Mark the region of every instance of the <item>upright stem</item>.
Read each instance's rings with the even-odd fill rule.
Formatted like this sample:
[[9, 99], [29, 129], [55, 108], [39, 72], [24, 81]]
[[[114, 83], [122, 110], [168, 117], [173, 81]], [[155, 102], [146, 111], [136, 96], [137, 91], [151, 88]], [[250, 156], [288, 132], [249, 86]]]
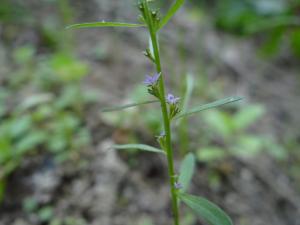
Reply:
[[176, 176], [174, 168], [173, 155], [171, 140], [171, 127], [170, 120], [168, 112], [166, 99], [165, 96], [165, 92], [164, 77], [162, 73], [162, 68], [161, 64], [159, 47], [158, 43], [157, 32], [154, 28], [152, 21], [150, 18], [149, 9], [146, 0], [145, 6], [146, 14], [148, 18], [148, 27], [150, 35], [153, 48], [153, 52], [156, 66], [157, 73], [161, 74], [159, 81], [159, 85], [160, 99], [162, 116], [163, 116], [164, 129], [166, 137], [166, 142], [165, 149], [167, 153], [168, 171], [170, 187], [172, 206], [173, 217], [174, 221], [174, 225], [179, 225], [179, 218], [178, 201], [175, 188]]

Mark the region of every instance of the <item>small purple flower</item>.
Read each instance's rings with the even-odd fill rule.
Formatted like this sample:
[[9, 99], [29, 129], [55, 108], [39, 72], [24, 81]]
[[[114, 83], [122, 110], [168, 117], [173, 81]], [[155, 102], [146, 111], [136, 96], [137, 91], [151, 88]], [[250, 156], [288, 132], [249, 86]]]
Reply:
[[164, 131], [161, 131], [159, 135], [155, 136], [158, 138], [164, 138], [166, 135]]
[[179, 97], [175, 97], [175, 96], [169, 93], [166, 98], [166, 101], [170, 104], [175, 104], [181, 99]]
[[157, 74], [152, 75], [154, 76], [146, 75], [146, 77], [143, 83], [148, 86], [152, 86], [156, 84], [158, 81], [161, 74], [159, 73], [155, 73]]
[[158, 135], [162, 137], [166, 136], [165, 131], [161, 131], [160, 135]]
[[175, 189], [182, 189], [183, 187], [183, 185], [181, 183], [177, 182], [176, 181], [174, 185]]

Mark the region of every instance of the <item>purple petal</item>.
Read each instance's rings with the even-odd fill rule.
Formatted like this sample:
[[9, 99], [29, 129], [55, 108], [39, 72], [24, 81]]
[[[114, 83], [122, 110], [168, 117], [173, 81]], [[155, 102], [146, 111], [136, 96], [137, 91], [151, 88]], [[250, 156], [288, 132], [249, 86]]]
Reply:
[[153, 79], [156, 83], [158, 81], [161, 74], [162, 73], [156, 73], [153, 77]]
[[169, 104], [175, 104], [181, 99], [179, 97], [175, 97], [175, 96], [169, 93], [170, 94], [168, 94], [166, 99]]
[[143, 83], [149, 86], [154, 85], [156, 84], [160, 76], [160, 72], [159, 74], [155, 74], [152, 76], [146, 75], [146, 77]]
[[151, 85], [152, 83], [152, 77], [148, 75], [146, 75], [146, 77], [144, 81], [142, 82], [147, 85]]
[[161, 137], [166, 136], [165, 131], [161, 131], [160, 135]]
[[174, 185], [176, 189], [182, 189], [183, 187], [184, 186], [180, 183], [178, 182], [177, 181]]

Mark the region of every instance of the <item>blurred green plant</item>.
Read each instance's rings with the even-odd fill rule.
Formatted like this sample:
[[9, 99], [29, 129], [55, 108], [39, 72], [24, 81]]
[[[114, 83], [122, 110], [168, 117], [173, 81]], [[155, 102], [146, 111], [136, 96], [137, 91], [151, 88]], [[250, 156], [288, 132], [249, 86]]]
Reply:
[[146, 217], [147, 218], [142, 218], [141, 221], [138, 222], [137, 225], [154, 225], [151, 219]]
[[281, 0], [226, 0], [222, 1], [216, 1], [216, 11], [215, 9], [216, 17], [216, 25], [221, 28], [227, 30], [242, 34], [247, 33], [250, 26], [251, 28], [254, 24], [261, 21], [266, 18], [271, 18], [274, 16], [283, 15], [287, 13], [289, 9], [289, 5], [287, 1]]
[[299, 39], [300, 20], [298, 16], [300, 2], [296, 0], [292, 1], [276, 0], [215, 0], [215, 10], [213, 10], [215, 23], [218, 28], [240, 35], [248, 35], [259, 34], [265, 37], [261, 50], [262, 55], [271, 56], [278, 52], [284, 41], [288, 40], [291, 52], [300, 58], [300, 37]]
[[287, 156], [287, 152], [274, 140], [270, 137], [263, 135], [254, 134], [248, 131], [263, 115], [265, 110], [263, 106], [259, 105], [247, 105], [233, 114], [225, 111], [212, 111], [209, 113], [204, 113], [203, 118], [204, 123], [209, 127], [211, 132], [206, 132], [205, 144], [197, 152], [197, 157], [199, 161], [210, 163], [218, 162], [230, 157], [252, 157], [256, 156], [263, 151], [269, 154], [279, 160], [284, 160]]
[[55, 211], [53, 206], [49, 205], [40, 206], [33, 198], [28, 198], [23, 201], [23, 211], [31, 215], [35, 215], [39, 222], [44, 224], [45, 223], [51, 225], [87, 225], [86, 221], [84, 219], [75, 217], [69, 216], [63, 218], [59, 218], [55, 216]]
[[[24, 157], [42, 152], [50, 152], [59, 163], [67, 159], [76, 157], [78, 151], [88, 144], [90, 140], [90, 134], [83, 121], [83, 113], [87, 105], [95, 100], [95, 95], [89, 91], [82, 92], [80, 86], [80, 80], [89, 73], [88, 65], [79, 61], [73, 56], [67, 53], [58, 53], [46, 56], [38, 57], [33, 46], [24, 46], [16, 49], [13, 53], [13, 62], [17, 67], [9, 74], [4, 77], [8, 86], [0, 87], [1, 108], [0, 115], [1, 122], [0, 127], [0, 164], [1, 168], [0, 173], [0, 198], [3, 196], [6, 177], [12, 173], [22, 162]], [[13, 106], [7, 107], [6, 103], [10, 101], [15, 103]]]
[[28, 10], [25, 9], [24, 5], [18, 1], [12, 0], [1, 0], [0, 9], [0, 23], [6, 23], [4, 24], [11, 23], [22, 23], [27, 22], [30, 17]]

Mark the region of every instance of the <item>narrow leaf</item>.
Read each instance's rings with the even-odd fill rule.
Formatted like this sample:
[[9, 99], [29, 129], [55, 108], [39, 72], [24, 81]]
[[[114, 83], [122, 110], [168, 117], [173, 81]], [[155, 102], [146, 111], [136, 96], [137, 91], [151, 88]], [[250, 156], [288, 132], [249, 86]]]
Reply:
[[181, 118], [187, 116], [189, 116], [195, 113], [196, 113], [209, 109], [224, 105], [230, 103], [241, 100], [243, 98], [239, 97], [230, 97], [220, 100], [214, 101], [214, 102], [199, 106], [198, 106], [194, 108], [189, 111], [182, 113], [175, 117], [175, 119]]
[[194, 87], [194, 78], [192, 74], [187, 74], [186, 79], [186, 89], [183, 103], [182, 108], [182, 112], [186, 112], [188, 108], [189, 103], [192, 96], [192, 94]]
[[184, 4], [185, 0], [176, 0], [176, 1], [171, 7], [168, 11], [167, 13], [161, 21], [160, 24], [159, 29], [162, 29], [169, 21], [182, 6]]
[[121, 106], [110, 107], [102, 109], [101, 112], [107, 112], [118, 111], [129, 108], [142, 105], [154, 103], [159, 102], [158, 100], [149, 100], [151, 101], [147, 101], [136, 103], [132, 103]]
[[213, 203], [204, 198], [196, 196], [180, 193], [178, 193], [179, 198], [201, 218], [206, 222], [210, 224], [211, 225], [233, 225], [233, 224], [230, 218], [223, 210]]
[[191, 153], [190, 153], [186, 155], [181, 164], [179, 176], [178, 181], [182, 186], [182, 190], [183, 192], [187, 191], [192, 179], [195, 167], [195, 158], [193, 154]]
[[166, 153], [162, 150], [148, 145], [142, 144], [127, 144], [123, 145], [114, 145], [112, 146], [113, 148], [122, 150], [125, 149], [136, 149], [144, 151], [159, 153], [165, 154]]
[[71, 25], [66, 27], [66, 29], [71, 29], [84, 28], [88, 28], [105, 27], [132, 27], [130, 28], [138, 27], [142, 27], [146, 25], [144, 24], [135, 24], [131, 23], [115, 22], [108, 22], [103, 21], [99, 22], [95, 22], [81, 23]]

